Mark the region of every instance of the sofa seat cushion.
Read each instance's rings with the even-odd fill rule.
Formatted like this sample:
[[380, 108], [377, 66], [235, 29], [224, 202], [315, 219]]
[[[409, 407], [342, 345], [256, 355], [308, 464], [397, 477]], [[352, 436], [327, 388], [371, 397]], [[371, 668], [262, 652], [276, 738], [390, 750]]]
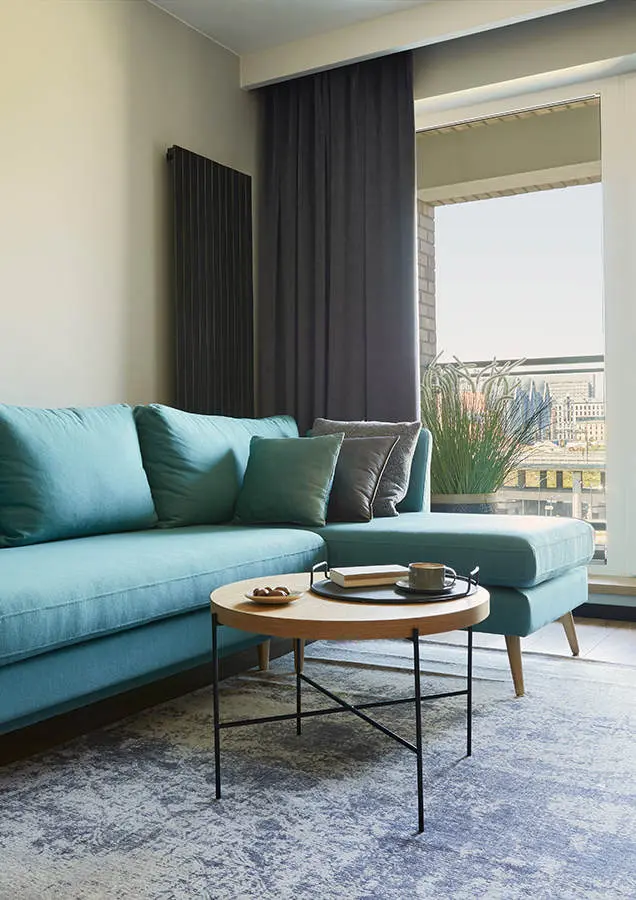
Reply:
[[229, 526], [195, 526], [187, 528], [99, 536], [54, 543], [0, 550], [0, 666], [63, 646], [208, 606], [210, 592], [217, 587], [239, 579], [306, 570], [325, 557], [323, 540], [310, 531], [270, 528], [252, 528]]
[[327, 542], [329, 565], [406, 564], [416, 561], [444, 562], [464, 575], [478, 564], [481, 570], [480, 579], [483, 584], [530, 588], [591, 560], [594, 549], [593, 528], [587, 523], [574, 519], [531, 516], [480, 515], [444, 513], [402, 513], [394, 519], [375, 519], [368, 523], [335, 523], [316, 530]]

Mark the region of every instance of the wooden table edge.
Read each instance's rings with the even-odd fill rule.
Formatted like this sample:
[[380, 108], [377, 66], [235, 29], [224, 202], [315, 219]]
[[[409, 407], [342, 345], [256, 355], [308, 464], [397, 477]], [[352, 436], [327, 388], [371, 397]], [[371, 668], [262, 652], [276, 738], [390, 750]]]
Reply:
[[[356, 640], [394, 638], [411, 638], [414, 628], [423, 636], [470, 627], [486, 619], [489, 614], [490, 595], [485, 588], [479, 587], [475, 596], [424, 604], [403, 604], [409, 608], [413, 607], [413, 616], [396, 619], [383, 619], [380, 614], [393, 608], [390, 604], [364, 604], [358, 601], [349, 601], [353, 607], [372, 606], [378, 611], [378, 619], [349, 620], [345, 619], [327, 620], [277, 617], [276, 612], [288, 607], [259, 607], [243, 598], [244, 586], [279, 579], [283, 581], [292, 577], [288, 575], [248, 580], [221, 587], [211, 593], [211, 609], [217, 616], [218, 623], [251, 633], [284, 638], [310, 640]], [[227, 592], [229, 588], [235, 588], [240, 607], [232, 608], [217, 604], [213, 596], [219, 591]], [[305, 589], [303, 596], [310, 595], [327, 603], [341, 604], [347, 601], [328, 600]], [[464, 602], [466, 599], [474, 601], [467, 608]], [[303, 602], [301, 597], [296, 603]]]

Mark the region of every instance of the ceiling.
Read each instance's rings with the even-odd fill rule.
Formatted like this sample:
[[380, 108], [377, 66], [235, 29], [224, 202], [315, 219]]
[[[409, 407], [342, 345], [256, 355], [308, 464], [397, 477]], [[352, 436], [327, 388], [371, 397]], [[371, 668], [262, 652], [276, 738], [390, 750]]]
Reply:
[[250, 89], [331, 68], [406, 50], [454, 40], [461, 37], [591, 5], [608, 2], [612, 0], [148, 0], [154, 5], [233, 52], [239, 57], [239, 79], [241, 87]]
[[150, 0], [155, 4], [239, 55], [262, 50], [372, 19], [421, 6], [429, 0]]

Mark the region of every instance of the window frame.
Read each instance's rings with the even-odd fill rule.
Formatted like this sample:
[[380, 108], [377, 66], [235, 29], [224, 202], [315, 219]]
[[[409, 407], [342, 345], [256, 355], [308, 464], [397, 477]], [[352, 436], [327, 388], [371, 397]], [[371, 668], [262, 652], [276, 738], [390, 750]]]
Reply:
[[[636, 449], [636, 416], [629, 413], [636, 394], [636, 366], [633, 361], [636, 347], [636, 253], [631, 248], [636, 247], [636, 114], [636, 72], [628, 71], [610, 77], [582, 80], [582, 67], [559, 73], [559, 83], [536, 91], [530, 90], [526, 78], [505, 85], [505, 96], [496, 96], [502, 86], [492, 86], [491, 97], [483, 87], [431, 99], [416, 101], [416, 129], [438, 128], [467, 121], [598, 96], [600, 103], [601, 150], [601, 179], [603, 198], [603, 299], [604, 311], [606, 418], [607, 433], [606, 452], [608, 477], [606, 484], [607, 523], [607, 560], [601, 571], [608, 575], [634, 575], [636, 571], [636, 462], [632, 448]], [[601, 566], [592, 564], [589, 568], [598, 571]]]

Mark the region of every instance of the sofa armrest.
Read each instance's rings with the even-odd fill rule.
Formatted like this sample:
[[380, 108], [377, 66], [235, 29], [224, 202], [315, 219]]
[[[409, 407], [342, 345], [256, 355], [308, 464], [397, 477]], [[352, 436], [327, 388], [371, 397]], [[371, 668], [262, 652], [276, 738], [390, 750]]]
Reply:
[[420, 433], [416, 446], [412, 463], [410, 478], [407, 493], [403, 500], [397, 506], [398, 512], [430, 512], [430, 473], [432, 446], [432, 436], [429, 430], [423, 427]]

